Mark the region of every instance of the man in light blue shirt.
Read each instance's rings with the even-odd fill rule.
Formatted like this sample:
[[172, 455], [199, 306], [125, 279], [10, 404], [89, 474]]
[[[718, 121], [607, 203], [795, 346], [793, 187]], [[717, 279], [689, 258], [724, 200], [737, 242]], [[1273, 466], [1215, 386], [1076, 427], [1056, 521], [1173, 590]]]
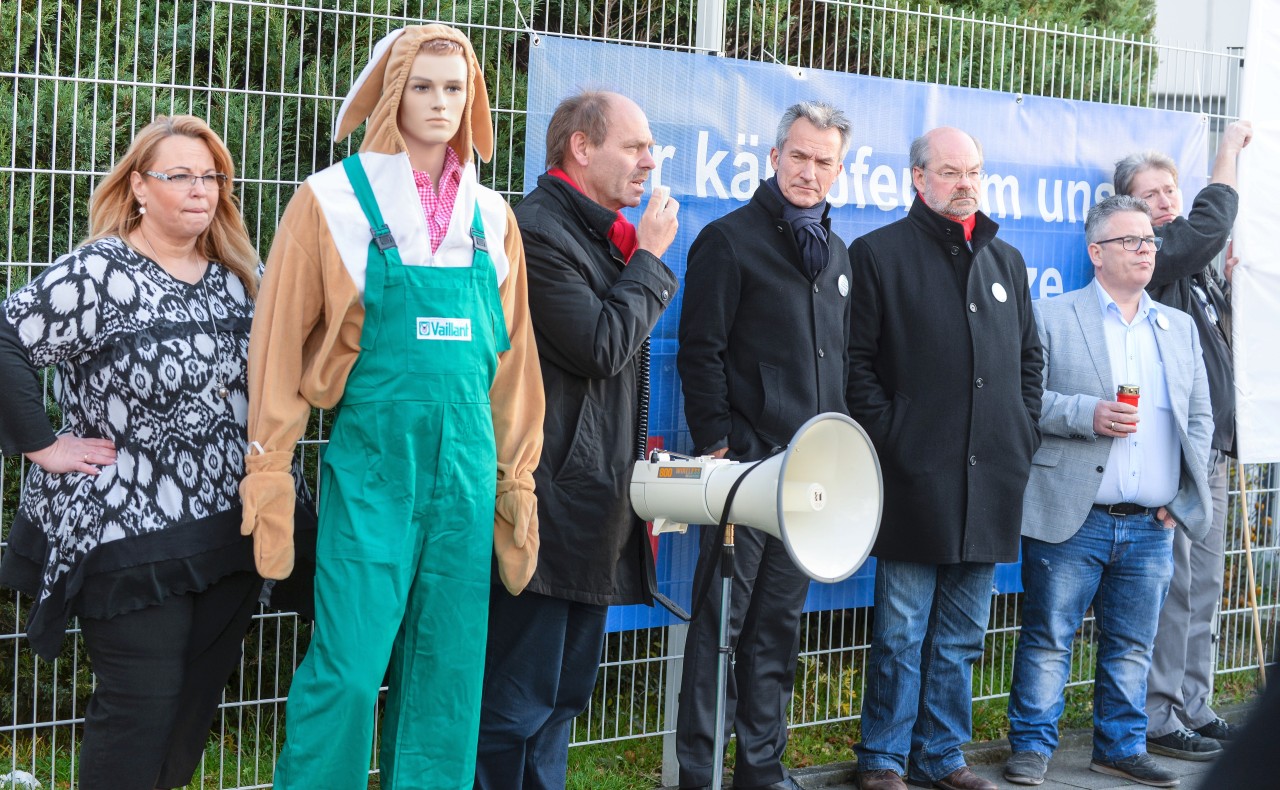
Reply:
[[1110, 368], [1117, 385], [1138, 385], [1140, 395], [1136, 415], [1115, 421], [1114, 431], [1125, 434], [1111, 443], [1109, 460], [1093, 502], [1100, 504], [1132, 502], [1158, 507], [1172, 500], [1177, 491], [1180, 457], [1176, 427], [1171, 412], [1168, 388], [1156, 339], [1160, 326], [1168, 323], [1167, 308], [1154, 301], [1145, 290], [1140, 291], [1136, 312], [1121, 307], [1096, 278], [1092, 284], [1103, 314], [1103, 325]]
[[[1209, 446], [1213, 427], [1206, 376], [1197, 331], [1189, 315], [1154, 302], [1146, 293], [1160, 240], [1154, 234], [1147, 204], [1129, 196], [1115, 196], [1095, 205], [1086, 220], [1086, 240], [1096, 279], [1080, 290], [1035, 303], [1036, 322], [1045, 353], [1041, 448], [1036, 453], [1023, 505], [1022, 546], [1023, 615], [1009, 704], [1011, 756], [1004, 777], [1015, 784], [1039, 785], [1055, 750], [1074, 637], [1090, 604], [1094, 606], [1097, 635], [1092, 770], [1159, 787], [1178, 785], [1177, 776], [1158, 765], [1146, 752], [1146, 680], [1160, 610], [1171, 579], [1173, 533], [1180, 527], [1195, 541], [1207, 532], [1212, 515], [1208, 481]], [[1138, 405], [1119, 401], [1117, 386], [1138, 386]]]

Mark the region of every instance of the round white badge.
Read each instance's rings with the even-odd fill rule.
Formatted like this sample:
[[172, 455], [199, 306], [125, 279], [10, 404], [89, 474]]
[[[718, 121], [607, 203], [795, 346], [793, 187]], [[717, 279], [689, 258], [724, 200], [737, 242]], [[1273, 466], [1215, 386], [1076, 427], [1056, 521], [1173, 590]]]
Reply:
[[849, 292], [849, 281], [846, 275], [841, 274], [838, 280], [838, 289], [842, 297], [846, 297]]
[[1163, 313], [1159, 313], [1156, 317], [1156, 323], [1159, 328], [1163, 330], [1169, 330], [1169, 322], [1167, 318]]
[[1008, 297], [1006, 290], [999, 282], [992, 284], [991, 289], [994, 297], [1001, 303], [1006, 302]]

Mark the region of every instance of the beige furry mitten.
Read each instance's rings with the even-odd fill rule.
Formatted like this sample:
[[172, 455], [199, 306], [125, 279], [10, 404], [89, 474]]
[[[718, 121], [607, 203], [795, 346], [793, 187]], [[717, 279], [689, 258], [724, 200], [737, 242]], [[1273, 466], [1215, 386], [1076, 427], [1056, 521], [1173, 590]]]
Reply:
[[528, 583], [536, 569], [539, 542], [537, 506], [532, 478], [513, 479], [498, 482], [494, 526], [494, 551], [497, 559], [500, 578], [508, 591], [517, 596]]
[[253, 534], [255, 563], [259, 574], [268, 579], [284, 579], [292, 573], [294, 562], [294, 546], [293, 541], [295, 493], [294, 480], [290, 471], [291, 453], [275, 452], [247, 456], [246, 461], [246, 474], [239, 486], [243, 511], [241, 532], [246, 535]]

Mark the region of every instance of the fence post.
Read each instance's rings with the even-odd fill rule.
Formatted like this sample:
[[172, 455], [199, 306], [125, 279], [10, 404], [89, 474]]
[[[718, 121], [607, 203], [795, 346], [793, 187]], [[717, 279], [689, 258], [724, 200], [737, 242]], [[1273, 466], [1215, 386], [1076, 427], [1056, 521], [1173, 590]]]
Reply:
[[725, 31], [726, 27], [725, 16], [726, 12], [725, 0], [698, 0], [696, 11], [695, 48], [713, 54], [720, 54], [724, 52]]
[[[667, 627], [666, 651], [664, 657], [667, 669], [665, 676], [663, 720], [663, 746], [662, 781], [664, 785], [675, 786], [679, 784], [679, 768], [676, 753], [676, 738], [675, 733], [679, 704], [679, 693], [682, 681], [683, 655], [689, 626], [683, 623]], [[682, 657], [677, 661], [676, 656]]]

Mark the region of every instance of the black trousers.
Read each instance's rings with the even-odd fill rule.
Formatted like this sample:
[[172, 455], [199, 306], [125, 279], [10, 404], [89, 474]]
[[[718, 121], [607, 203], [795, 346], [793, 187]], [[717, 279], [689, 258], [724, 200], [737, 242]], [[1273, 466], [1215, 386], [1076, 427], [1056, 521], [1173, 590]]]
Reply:
[[593, 693], [604, 642], [607, 606], [574, 602], [527, 592], [512, 597], [501, 585], [494, 585], [491, 594], [483, 698], [474, 790], [563, 790], [566, 781], [568, 749], [573, 719], [587, 707]]
[[242, 645], [263, 581], [254, 573], [239, 573], [226, 577], [202, 592], [172, 596], [154, 606], [102, 620], [82, 619], [81, 624], [97, 685], [86, 709], [80, 761], [80, 790], [150, 790], [188, 785], [203, 754], [222, 691], [241, 654]]
[[[787, 740], [787, 715], [797, 667], [800, 618], [811, 580], [797, 568], [780, 540], [757, 530], [739, 526], [735, 538], [735, 572], [732, 589], [729, 642], [734, 648], [734, 663], [727, 682], [726, 730], [737, 731], [734, 787], [762, 786], [782, 781], [788, 774], [781, 762]], [[685, 648], [677, 724], [676, 746], [681, 787], [709, 786], [713, 778], [715, 713], [721, 595], [717, 526], [703, 526], [694, 591], [707, 573], [713, 574], [712, 583], [689, 629]]]

